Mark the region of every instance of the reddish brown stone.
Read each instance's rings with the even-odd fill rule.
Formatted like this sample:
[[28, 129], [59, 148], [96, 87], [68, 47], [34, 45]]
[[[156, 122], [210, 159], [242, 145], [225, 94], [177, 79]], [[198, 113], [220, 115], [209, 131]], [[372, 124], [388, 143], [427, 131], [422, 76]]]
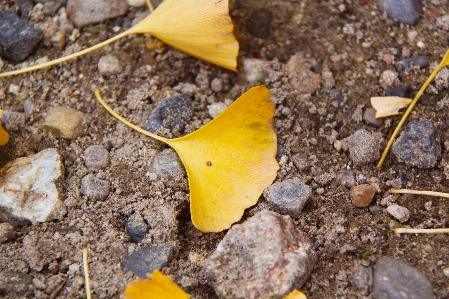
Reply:
[[352, 202], [352, 204], [357, 207], [364, 207], [368, 206], [371, 202], [375, 194], [376, 190], [372, 185], [366, 184], [364, 184], [356, 186], [350, 190], [350, 195]]

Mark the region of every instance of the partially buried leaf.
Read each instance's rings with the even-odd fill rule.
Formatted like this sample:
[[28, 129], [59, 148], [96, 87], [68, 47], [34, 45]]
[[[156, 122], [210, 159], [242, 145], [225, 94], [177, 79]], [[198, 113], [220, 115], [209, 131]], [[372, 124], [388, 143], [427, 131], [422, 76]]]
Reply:
[[294, 290], [285, 297], [282, 299], [307, 299], [306, 295], [302, 292], [297, 290]]
[[163, 274], [156, 270], [152, 274], [148, 275], [150, 279], [140, 279], [129, 283], [124, 292], [123, 299], [185, 299], [190, 298], [190, 295], [186, 293], [176, 284]]
[[[7, 131], [2, 127], [2, 124], [0, 120], [0, 146], [2, 146], [6, 145], [9, 141], [9, 135]], [[1, 110], [0, 108], [0, 117], [3, 112], [2, 108]]]
[[200, 230], [204, 232], [218, 232], [227, 229], [234, 223], [240, 220], [245, 209], [256, 204], [264, 189], [274, 181], [279, 166], [275, 158], [277, 147], [277, 138], [272, 126], [272, 120], [275, 104], [269, 101], [269, 90], [264, 86], [257, 86], [250, 89], [232, 104], [221, 114], [197, 131], [177, 139], [167, 139], [146, 131], [132, 124], [117, 114], [102, 100], [98, 88], [95, 92], [98, 99], [107, 110], [122, 122], [144, 134], [166, 143], [173, 147], [179, 155], [187, 171], [190, 189], [190, 209], [193, 224]]
[[385, 97], [371, 97], [371, 104], [376, 110], [376, 118], [386, 117], [399, 114], [399, 110], [406, 107], [411, 103], [411, 99], [394, 96], [389, 96]]

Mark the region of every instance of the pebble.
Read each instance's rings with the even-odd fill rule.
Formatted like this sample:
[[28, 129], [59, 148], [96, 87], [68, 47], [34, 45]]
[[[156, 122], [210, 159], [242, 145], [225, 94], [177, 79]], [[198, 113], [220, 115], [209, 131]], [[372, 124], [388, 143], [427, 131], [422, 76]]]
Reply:
[[131, 239], [134, 243], [140, 243], [145, 237], [149, 230], [149, 227], [142, 216], [139, 214], [135, 214], [131, 216], [130, 216], [127, 221], [125, 225], [126, 232], [130, 235]]
[[343, 171], [339, 171], [336, 176], [336, 179], [340, 184], [341, 185], [347, 188], [351, 188], [355, 186], [356, 184], [356, 179], [355, 174], [353, 171], [349, 170], [341, 170]]
[[121, 66], [120, 62], [116, 56], [111, 54], [107, 54], [109, 55], [105, 55], [100, 58], [98, 63], [98, 67], [100, 74], [104, 76], [108, 76], [120, 74], [123, 70], [122, 66]]
[[93, 174], [89, 174], [85, 176], [84, 176], [81, 182], [80, 190], [82, 194], [93, 200], [103, 200], [108, 196], [110, 188], [110, 184], [108, 181], [96, 178]]
[[14, 13], [7, 11], [0, 11], [0, 55], [9, 60], [16, 62], [20, 62], [26, 59], [32, 52], [41, 40], [43, 36], [42, 30], [36, 28], [32, 25], [22, 20]]
[[87, 168], [94, 170], [99, 170], [104, 168], [108, 166], [110, 162], [110, 155], [107, 149], [106, 150], [103, 146], [95, 145], [93, 146], [89, 146], [84, 152], [84, 162]]
[[62, 218], [62, 216], [67, 212], [61, 199], [61, 189], [60, 189], [64, 174], [64, 167], [62, 158], [54, 147], [42, 151], [36, 154], [16, 159], [9, 163], [0, 171], [2, 184], [0, 186], [0, 205], [11, 218], [26, 219], [33, 222], [44, 222]]
[[22, 128], [25, 124], [25, 117], [23, 113], [16, 112], [12, 111], [4, 111], [4, 113], [0, 115], [0, 120], [4, 127], [6, 131], [11, 132], [15, 132]]
[[379, 119], [375, 117], [376, 115], [376, 109], [372, 108], [367, 108], [369, 109], [366, 109], [363, 115], [363, 120], [368, 124], [375, 127], [382, 127], [383, 123], [384, 122], [382, 118], [379, 118]]
[[396, 204], [392, 204], [387, 207], [387, 212], [401, 222], [401, 223], [407, 221], [409, 218], [410, 213], [408, 209], [404, 207], [400, 206]]
[[390, 70], [387, 70], [381, 73], [379, 84], [385, 89], [386, 89], [392, 86], [398, 82], [398, 78], [397, 74]]
[[0, 271], [0, 294], [16, 294], [25, 295], [29, 291], [29, 287], [32, 282], [32, 277], [27, 274], [9, 271]]
[[207, 106], [209, 114], [212, 118], [214, 118], [216, 117], [224, 111], [229, 106], [225, 103], [221, 102], [216, 102], [218, 103], [214, 103]]
[[43, 5], [42, 11], [45, 15], [50, 16], [54, 15], [58, 9], [64, 5], [66, 1], [64, 0], [37, 0], [36, 2], [42, 3]]
[[329, 96], [333, 99], [337, 101], [343, 101], [344, 97], [341, 91], [337, 89], [331, 88], [333, 89], [329, 89], [328, 92]]
[[223, 90], [224, 84], [222, 79], [220, 78], [215, 78], [211, 81], [210, 86], [211, 84], [211, 89], [215, 92], [219, 92]]
[[414, 25], [417, 20], [420, 16], [421, 10], [422, 12], [422, 7], [421, 0], [378, 0], [378, 7], [386, 12], [390, 18], [395, 19], [402, 23], [409, 25]]
[[375, 205], [370, 205], [368, 208], [369, 212], [373, 215], [379, 215], [383, 213], [383, 211], [382, 207]]
[[373, 133], [368, 132], [364, 129], [360, 129], [353, 134], [349, 137], [347, 142], [351, 160], [356, 164], [365, 164], [376, 161], [380, 156], [382, 134], [377, 132]]
[[274, 212], [263, 210], [241, 224], [236, 224], [229, 230], [216, 249], [207, 259], [205, 263], [205, 272], [215, 290], [216, 294], [221, 298], [282, 298], [295, 288], [299, 288], [303, 285], [310, 275], [317, 258], [313, 244], [307, 235], [297, 227], [289, 216], [283, 216]]
[[395, 65], [398, 70], [404, 70], [405, 72], [409, 72], [411, 71], [413, 67], [418, 67], [419, 69], [423, 69], [429, 65], [429, 58], [425, 56], [417, 56], [413, 57], [398, 61]]
[[321, 79], [319, 75], [310, 70], [311, 66], [309, 62], [300, 55], [299, 54], [291, 57], [287, 63], [287, 73], [289, 81], [292, 87], [298, 92], [302, 94], [309, 94], [313, 93], [320, 88], [321, 83]]
[[92, 0], [68, 0], [67, 5], [67, 12], [70, 18], [74, 23], [78, 27], [83, 27], [87, 25], [101, 22], [107, 19], [118, 17], [125, 14], [127, 11], [127, 5], [126, 1], [97, 0], [93, 3]]
[[291, 159], [296, 168], [301, 171], [304, 171], [310, 168], [311, 167], [311, 163], [309, 159], [303, 154], [301, 153], [297, 153], [299, 154], [295, 154]]
[[16, 1], [17, 3], [22, 16], [27, 15], [33, 8], [33, 2], [30, 0], [18, 0]]
[[273, 13], [268, 9], [264, 8], [260, 8], [253, 11], [249, 17], [247, 22], [246, 27], [249, 33], [255, 37], [265, 39], [270, 36], [271, 30], [271, 23], [273, 19]]
[[402, 87], [388, 88], [385, 91], [385, 95], [388, 96], [396, 96], [406, 98], [411, 98], [412, 93], [411, 95], [412, 89], [408, 86], [400, 86]]
[[180, 159], [176, 153], [173, 149], [166, 149], [156, 155], [150, 165], [150, 172], [155, 173], [159, 179], [173, 179], [175, 175], [186, 175], [185, 169]]
[[379, 299], [385, 298], [398, 299], [413, 299], [434, 298], [434, 295], [432, 285], [426, 276], [422, 273], [404, 261], [386, 257], [378, 261], [374, 269], [373, 290], [374, 298]]
[[156, 134], [162, 129], [167, 129], [173, 132], [174, 131], [183, 132], [186, 125], [190, 119], [193, 111], [193, 106], [191, 100], [187, 94], [179, 94], [167, 98], [161, 101], [155, 108], [150, 115], [149, 119], [143, 127], [143, 129]]
[[281, 182], [277, 182], [272, 185], [264, 190], [263, 194], [266, 199], [271, 205], [274, 209], [283, 214], [287, 214], [294, 217], [297, 217], [303, 208], [306, 203], [312, 192], [311, 188], [296, 178], [292, 179], [288, 179]]
[[267, 75], [264, 70], [267, 63], [266, 61], [260, 59], [248, 58], [244, 58], [243, 61], [243, 73], [245, 76], [246, 80], [250, 83], [254, 83], [259, 82], [263, 80], [267, 77]]
[[83, 124], [83, 120], [84, 114], [74, 109], [65, 107], [57, 106], [49, 109], [46, 115], [45, 120], [41, 127], [44, 131], [49, 131], [57, 137], [67, 139], [74, 139], [83, 135], [85, 131], [85, 127]]
[[441, 146], [435, 125], [429, 120], [423, 120], [419, 121], [413, 121], [408, 124], [403, 131], [398, 139], [394, 143], [391, 150], [398, 160], [410, 166], [425, 169], [433, 168], [437, 163], [441, 156]]
[[5, 222], [6, 223], [0, 223], [0, 244], [6, 243], [15, 237], [15, 230], [14, 226], [10, 224]]
[[146, 1], [144, 0], [127, 0], [128, 5], [132, 7], [141, 7], [146, 5]]
[[350, 192], [350, 196], [352, 201], [352, 204], [357, 207], [367, 207], [372, 201], [376, 192], [376, 188], [371, 185], [367, 184], [364, 184], [353, 187]]
[[124, 263], [123, 267], [125, 271], [132, 271], [138, 276], [142, 278], [147, 278], [147, 274], [151, 273], [155, 270], [160, 270], [167, 262], [171, 257], [173, 253], [173, 247], [168, 243], [158, 243], [157, 245], [144, 247], [133, 253]]

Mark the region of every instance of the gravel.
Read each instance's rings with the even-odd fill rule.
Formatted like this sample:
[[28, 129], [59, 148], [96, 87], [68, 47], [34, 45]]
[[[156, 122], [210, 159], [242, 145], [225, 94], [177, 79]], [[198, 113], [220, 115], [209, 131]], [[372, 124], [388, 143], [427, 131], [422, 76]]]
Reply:
[[90, 199], [97, 200], [103, 200], [108, 196], [110, 189], [110, 184], [108, 181], [96, 178], [93, 174], [87, 174], [81, 181], [80, 190], [81, 194], [82, 194], [86, 196]]
[[414, 25], [420, 16], [422, 9], [422, 5], [421, 0], [378, 0], [377, 2], [380, 9], [384, 10], [390, 18], [396, 19], [400, 22], [409, 25]]
[[132, 271], [138, 276], [142, 278], [147, 278], [147, 274], [151, 274], [155, 270], [160, 270], [168, 261], [172, 257], [173, 249], [171, 245], [162, 243], [154, 246], [147, 246], [142, 248], [130, 255], [128, 259], [124, 262], [123, 267], [125, 271]]
[[356, 164], [364, 164], [376, 161], [380, 156], [382, 134], [376, 132], [370, 133], [364, 129], [360, 129], [353, 134], [349, 137], [347, 142], [351, 160]]
[[95, 0], [95, 2], [90, 0], [68, 0], [67, 5], [67, 11], [70, 18], [74, 23], [78, 27], [83, 27], [87, 25], [101, 22], [108, 19], [117, 17], [123, 15], [127, 12], [127, 5], [126, 1], [121, 1]]

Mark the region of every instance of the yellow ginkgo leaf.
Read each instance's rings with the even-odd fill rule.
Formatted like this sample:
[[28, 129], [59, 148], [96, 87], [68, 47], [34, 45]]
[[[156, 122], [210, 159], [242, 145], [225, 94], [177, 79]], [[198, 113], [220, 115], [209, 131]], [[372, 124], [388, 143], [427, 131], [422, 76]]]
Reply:
[[[2, 127], [2, 124], [0, 120], [0, 146], [4, 146], [5, 145], [9, 142], [9, 135], [7, 131]], [[3, 113], [3, 111], [1, 108], [0, 111], [0, 117]]]
[[81, 51], [46, 63], [10, 72], [0, 73], [0, 78], [40, 69], [48, 67], [80, 56], [93, 51], [124, 37], [131, 34], [151, 34], [170, 45], [195, 57], [228, 69], [233, 71], [237, 71], [237, 60], [239, 45], [233, 33], [233, 24], [229, 14], [229, 0], [164, 0], [150, 15], [133, 27], [122, 33], [112, 38], [87, 49]]
[[282, 299], [307, 299], [307, 297], [303, 292], [296, 290], [294, 290], [291, 292], [285, 297]]
[[412, 100], [408, 98], [404, 98], [395, 96], [387, 96], [385, 97], [371, 97], [371, 104], [376, 110], [376, 118], [379, 118], [391, 116], [399, 114], [399, 110], [406, 107], [410, 104]]
[[123, 299], [186, 299], [190, 298], [190, 295], [186, 293], [176, 284], [163, 274], [157, 270], [152, 273], [148, 275], [149, 279], [140, 279], [129, 283], [124, 292]]
[[257, 86], [250, 89], [232, 104], [221, 114], [203, 127], [192, 133], [177, 139], [167, 139], [146, 131], [132, 124], [117, 114], [102, 100], [98, 90], [95, 91], [98, 99], [107, 110], [121, 121], [140, 132], [170, 145], [177, 151], [187, 171], [190, 190], [190, 206], [192, 221], [197, 228], [204, 232], [218, 232], [227, 229], [234, 223], [240, 220], [245, 209], [256, 204], [264, 189], [274, 181], [279, 166], [275, 158], [277, 147], [277, 138], [272, 126], [272, 120], [275, 104], [269, 101], [269, 90], [263, 86]]

